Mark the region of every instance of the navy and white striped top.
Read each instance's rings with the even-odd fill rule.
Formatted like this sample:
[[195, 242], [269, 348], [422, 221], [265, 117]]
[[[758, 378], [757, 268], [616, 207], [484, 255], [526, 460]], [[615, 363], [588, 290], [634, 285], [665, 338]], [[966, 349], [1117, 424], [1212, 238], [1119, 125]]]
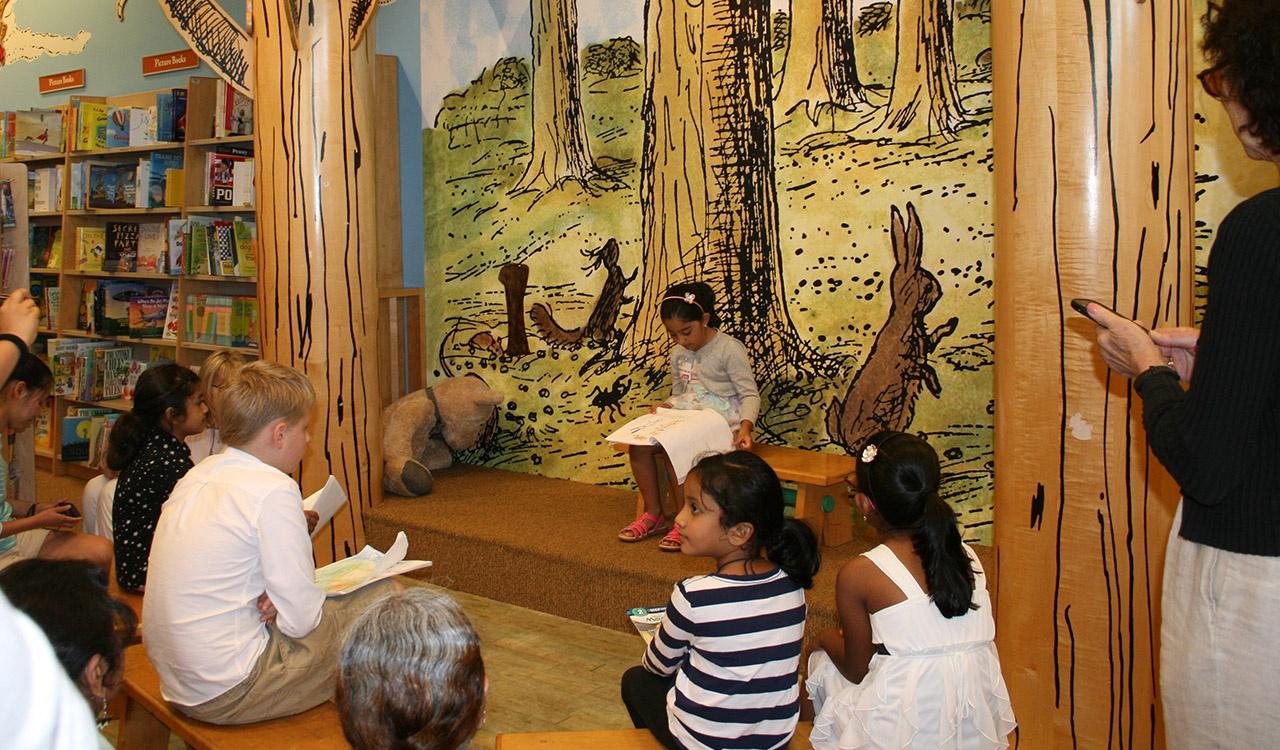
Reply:
[[675, 586], [664, 618], [642, 661], [647, 671], [666, 676], [676, 671], [675, 683], [667, 698], [669, 729], [684, 748], [709, 749], [735, 748], [767, 750], [784, 747], [794, 732], [800, 712], [798, 674], [806, 613], [805, 592], [779, 568], [771, 573], [738, 576], [714, 575], [692, 577]]

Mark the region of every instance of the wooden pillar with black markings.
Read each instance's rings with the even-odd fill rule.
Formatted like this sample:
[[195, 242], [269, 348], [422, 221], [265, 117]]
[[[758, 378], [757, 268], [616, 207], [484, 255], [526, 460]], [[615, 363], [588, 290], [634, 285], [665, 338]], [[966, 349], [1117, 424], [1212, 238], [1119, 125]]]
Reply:
[[995, 531], [998, 577], [997, 643], [1019, 725], [1018, 745], [1029, 747], [1163, 747], [1157, 672], [1162, 561], [1179, 489], [1146, 448], [1140, 402], [1127, 379], [1110, 374], [1093, 349], [1094, 324], [1069, 308], [1073, 297], [1090, 297], [1152, 327], [1189, 324], [1192, 298], [1192, 162], [1190, 84], [1191, 0], [1054, 3], [998, 0], [992, 4], [996, 179]]
[[350, 496], [350, 503], [315, 541], [318, 565], [355, 553], [365, 544], [362, 512], [381, 500], [381, 407], [377, 355], [377, 286], [373, 149], [374, 43], [365, 32], [377, 5], [359, 0], [306, 4], [282, 0], [259, 0], [253, 4], [254, 92], [261, 322], [264, 357], [305, 371], [319, 397], [311, 428], [312, 440], [301, 467], [303, 491], [319, 490], [329, 474], [335, 475]]

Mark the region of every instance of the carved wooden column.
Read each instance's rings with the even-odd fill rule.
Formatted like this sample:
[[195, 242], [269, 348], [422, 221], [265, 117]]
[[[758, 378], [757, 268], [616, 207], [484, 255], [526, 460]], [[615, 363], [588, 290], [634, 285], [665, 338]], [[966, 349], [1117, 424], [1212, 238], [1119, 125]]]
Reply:
[[356, 7], [371, 5], [350, 0], [300, 4], [286, 0], [258, 0], [253, 9], [254, 86], [256, 114], [255, 153], [257, 180], [260, 302], [264, 357], [306, 371], [319, 397], [311, 429], [312, 441], [301, 466], [303, 490], [317, 490], [332, 472], [351, 496], [350, 505], [335, 517], [331, 529], [317, 537], [315, 548], [318, 564], [354, 553], [364, 545], [363, 511], [381, 500], [381, 416], [377, 354], [377, 284], [374, 209], [372, 98], [374, 94], [374, 46], [371, 38], [359, 39], [369, 19], [355, 20]]
[[1143, 747], [1163, 745], [1157, 671], [1162, 560], [1178, 489], [1147, 449], [1141, 425], [1141, 403], [1127, 379], [1111, 375], [1092, 350], [1093, 324], [1068, 308], [1071, 297], [1091, 297], [1151, 326], [1187, 324], [1191, 313], [1192, 160], [1189, 66], [1191, 0], [1056, 3], [995, 0], [993, 12], [997, 202], [996, 245], [996, 547], [999, 563], [998, 645], [1025, 747]]

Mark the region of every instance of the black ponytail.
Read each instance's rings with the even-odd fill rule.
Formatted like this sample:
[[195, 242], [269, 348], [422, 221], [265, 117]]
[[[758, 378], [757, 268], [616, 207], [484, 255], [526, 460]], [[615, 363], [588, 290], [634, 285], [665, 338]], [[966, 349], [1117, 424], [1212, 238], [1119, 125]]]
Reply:
[[149, 368], [139, 377], [135, 390], [132, 410], [121, 415], [109, 433], [106, 466], [115, 471], [121, 471], [130, 464], [152, 433], [162, 429], [162, 421], [167, 410], [173, 408], [175, 417], [185, 416], [186, 400], [200, 387], [199, 377], [191, 370], [178, 364], [163, 364]]
[[806, 524], [793, 518], [786, 518], [781, 529], [772, 539], [766, 540], [763, 546], [768, 560], [776, 564], [798, 585], [805, 589], [811, 588], [820, 565], [816, 534]]
[[907, 433], [882, 431], [871, 438], [859, 456], [857, 467], [858, 489], [870, 498], [880, 516], [892, 529], [910, 531], [915, 552], [920, 558], [932, 600], [944, 617], [955, 617], [977, 607], [973, 602], [975, 578], [972, 562], [963, 546], [954, 511], [938, 493], [941, 473], [937, 453], [923, 440]]
[[[715, 297], [712, 288], [704, 282], [688, 282], [672, 285], [667, 289], [659, 308], [659, 315], [662, 320], [674, 319], [686, 322], [701, 321], [704, 314], [709, 315], [708, 326], [714, 328], [720, 328], [720, 319], [715, 310]], [[688, 301], [686, 295], [692, 295], [692, 302]]]
[[973, 601], [975, 578], [972, 562], [964, 550], [953, 510], [936, 492], [930, 492], [924, 503], [924, 515], [912, 535], [913, 548], [921, 560], [933, 602], [946, 618], [959, 616], [978, 606]]
[[745, 550], [752, 554], [762, 553], [782, 570], [798, 585], [806, 589], [811, 587], [820, 563], [816, 536], [808, 526], [798, 520], [785, 518], [781, 484], [772, 468], [760, 457], [750, 452], [740, 450], [724, 454], [708, 455], [699, 460], [691, 472], [697, 474], [702, 491], [714, 499], [721, 509], [721, 526], [726, 529], [743, 522], [752, 524], [754, 533]]

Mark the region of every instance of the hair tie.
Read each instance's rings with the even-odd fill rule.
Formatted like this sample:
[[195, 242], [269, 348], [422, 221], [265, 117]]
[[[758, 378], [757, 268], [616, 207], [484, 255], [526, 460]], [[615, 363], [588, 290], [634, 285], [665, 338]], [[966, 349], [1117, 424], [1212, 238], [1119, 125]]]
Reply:
[[701, 311], [705, 312], [704, 308], [698, 303], [695, 294], [691, 292], [688, 292], [682, 295], [672, 295], [664, 297], [660, 302], [673, 301], [679, 301], [696, 307]]
[[878, 455], [879, 451], [878, 447], [874, 444], [868, 444], [862, 451], [860, 455], [860, 459], [862, 463], [872, 463]]

